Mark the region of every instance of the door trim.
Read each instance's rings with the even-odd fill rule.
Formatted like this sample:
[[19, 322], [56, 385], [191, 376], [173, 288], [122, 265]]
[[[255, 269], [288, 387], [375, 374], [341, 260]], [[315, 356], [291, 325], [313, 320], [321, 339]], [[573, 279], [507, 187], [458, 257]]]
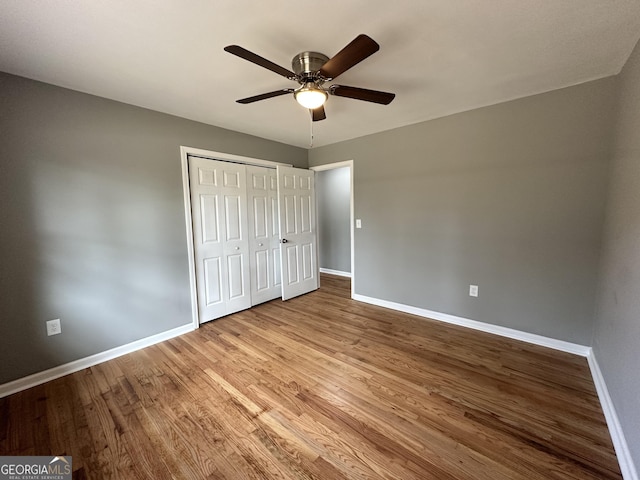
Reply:
[[219, 152], [212, 151], [185, 146], [180, 146], [180, 151], [183, 191], [183, 200], [185, 216], [187, 247], [189, 270], [191, 312], [193, 328], [196, 329], [200, 327], [198, 304], [196, 276], [195, 261], [195, 251], [193, 241], [193, 230], [188, 160], [189, 155], [216, 160], [275, 168], [278, 165], [293, 166], [289, 164]]
[[[347, 160], [338, 162], [320, 165], [319, 166], [309, 167], [309, 169], [317, 172], [322, 171], [346, 167], [349, 167], [350, 171], [350, 238], [351, 260], [351, 298], [354, 298], [355, 292], [355, 282], [356, 278], [355, 265], [354, 229], [355, 222], [354, 216], [354, 160]], [[316, 200], [316, 210], [318, 205]]]

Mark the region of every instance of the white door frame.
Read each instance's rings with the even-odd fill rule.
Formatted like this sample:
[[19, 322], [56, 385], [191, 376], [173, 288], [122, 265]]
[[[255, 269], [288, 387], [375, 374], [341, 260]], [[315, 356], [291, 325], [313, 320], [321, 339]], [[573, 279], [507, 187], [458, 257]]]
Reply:
[[[355, 293], [355, 259], [354, 236], [354, 222], [355, 224], [354, 215], [354, 160], [347, 160], [338, 162], [311, 167], [308, 168], [317, 172], [322, 171], [346, 167], [350, 168], [350, 238], [351, 260], [351, 298], [353, 298]], [[316, 207], [317, 209], [318, 202], [316, 202]], [[320, 242], [319, 237], [317, 242]]]
[[181, 145], [180, 149], [183, 189], [183, 200], [184, 204], [188, 255], [192, 321], [194, 329], [200, 327], [196, 278], [195, 256], [195, 252], [193, 240], [193, 234], [191, 200], [191, 195], [189, 178], [188, 155], [197, 156], [214, 160], [270, 167], [274, 169], [277, 165], [292, 166], [289, 164], [241, 156], [225, 153], [206, 150]]

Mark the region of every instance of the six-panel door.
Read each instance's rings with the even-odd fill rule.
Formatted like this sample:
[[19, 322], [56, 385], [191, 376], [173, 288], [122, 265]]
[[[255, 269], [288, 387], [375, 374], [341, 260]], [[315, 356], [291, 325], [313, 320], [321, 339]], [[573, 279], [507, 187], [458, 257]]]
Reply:
[[189, 162], [194, 241], [194, 247], [200, 323], [251, 307], [249, 257], [249, 244], [247, 230], [246, 177], [244, 165], [198, 158], [190, 157]]
[[281, 296], [285, 300], [318, 288], [315, 218], [314, 171], [279, 166], [277, 172], [271, 169], [189, 156], [189, 171], [197, 297], [200, 324]]
[[315, 220], [315, 191], [314, 172], [309, 170], [290, 167], [277, 166], [278, 182], [278, 194], [280, 221], [282, 285], [282, 298], [285, 300], [317, 289], [319, 285], [318, 278]]
[[249, 230], [250, 274], [252, 304], [254, 305], [268, 301], [281, 296], [280, 253], [279, 240], [277, 191], [277, 178], [275, 170], [268, 167], [246, 166]]

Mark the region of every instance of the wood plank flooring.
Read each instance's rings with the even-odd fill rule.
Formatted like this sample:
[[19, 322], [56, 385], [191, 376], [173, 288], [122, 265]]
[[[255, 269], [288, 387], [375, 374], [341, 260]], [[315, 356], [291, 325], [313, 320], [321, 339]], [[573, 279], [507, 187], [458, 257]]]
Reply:
[[622, 479], [586, 359], [349, 300], [349, 279], [323, 275], [321, 290], [287, 302], [276, 300], [204, 325], [199, 330], [0, 400], [0, 455], [73, 455], [74, 478], [111, 479], [473, 479]]

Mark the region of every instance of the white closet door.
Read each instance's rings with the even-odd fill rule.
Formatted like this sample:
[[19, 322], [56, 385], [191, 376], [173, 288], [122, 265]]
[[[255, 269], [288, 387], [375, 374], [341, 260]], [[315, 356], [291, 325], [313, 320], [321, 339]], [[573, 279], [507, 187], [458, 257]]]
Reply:
[[315, 189], [314, 172], [310, 170], [277, 166], [281, 259], [282, 291], [282, 299], [285, 300], [318, 289], [317, 241], [316, 237], [315, 200]]
[[247, 222], [246, 179], [245, 166], [232, 163], [189, 157], [189, 164], [197, 287], [200, 323], [248, 308], [251, 304], [249, 274], [249, 245], [247, 231]]
[[255, 166], [247, 166], [248, 229], [249, 237], [251, 297], [253, 305], [265, 302], [281, 296], [280, 258], [278, 222], [277, 187], [277, 177], [275, 169]]

